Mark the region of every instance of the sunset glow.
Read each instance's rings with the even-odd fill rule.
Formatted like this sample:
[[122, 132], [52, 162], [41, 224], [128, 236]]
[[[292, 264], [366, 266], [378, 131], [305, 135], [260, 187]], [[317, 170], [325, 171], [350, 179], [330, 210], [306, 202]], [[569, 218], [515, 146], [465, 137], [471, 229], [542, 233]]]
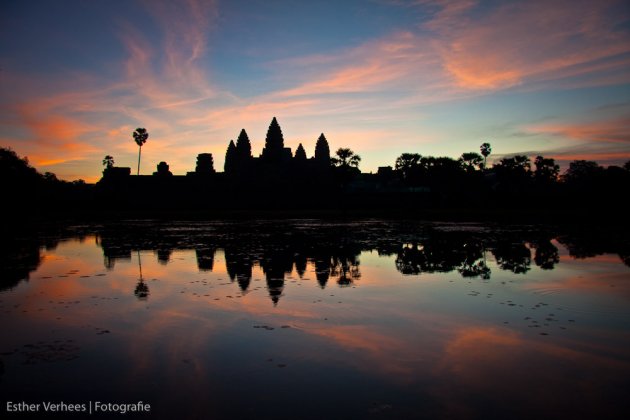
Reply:
[[594, 160], [603, 165], [622, 164], [630, 159], [630, 5], [622, 0], [484, 2], [439, 0], [398, 0], [290, 2], [201, 0], [84, 2], [69, 0], [58, 2], [35, 1], [5, 2], [0, 7], [0, 107], [0, 147], [10, 147], [42, 172], [54, 172], [61, 179], [95, 182], [101, 177], [103, 156], [112, 155], [117, 166], [135, 167], [138, 150], [131, 136], [135, 127], [146, 127], [151, 135], [142, 150], [142, 174], [152, 174], [159, 161], [167, 161], [174, 175], [194, 170], [197, 153], [213, 153], [215, 168], [222, 172], [226, 146], [245, 127], [255, 156], [261, 152], [267, 127], [274, 116], [278, 118], [288, 148], [302, 143], [311, 158], [316, 140], [324, 132], [332, 150], [347, 146], [360, 155], [362, 172], [376, 171], [379, 166], [393, 165], [396, 157], [405, 152], [458, 158], [463, 152], [478, 151], [482, 141], [493, 144], [489, 162], [514, 154], [553, 156], [565, 170], [572, 159]]

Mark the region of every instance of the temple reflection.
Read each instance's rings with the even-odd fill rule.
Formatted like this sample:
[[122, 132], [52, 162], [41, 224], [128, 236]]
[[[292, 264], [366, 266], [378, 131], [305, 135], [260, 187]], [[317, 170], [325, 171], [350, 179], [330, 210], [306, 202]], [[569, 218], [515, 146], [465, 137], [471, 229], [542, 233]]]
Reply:
[[214, 258], [216, 249], [212, 248], [199, 248], [195, 249], [197, 265], [200, 271], [212, 271], [214, 266]]
[[[257, 226], [245, 229], [242, 225], [225, 223], [175, 226], [156, 226], [149, 223], [104, 226], [96, 229], [96, 242], [102, 249], [104, 267], [113, 271], [118, 261], [130, 262], [137, 252], [140, 266], [140, 251], [151, 251], [160, 265], [170, 264], [176, 250], [195, 250], [197, 270], [211, 272], [215, 269], [217, 251], [223, 252], [228, 277], [246, 294], [250, 289], [256, 266], [262, 271], [270, 300], [277, 305], [283, 295], [286, 277], [308, 278], [310, 271], [321, 289], [330, 286], [331, 279], [339, 287], [348, 287], [361, 278], [360, 253], [377, 250], [379, 256], [391, 256], [397, 270], [404, 275], [456, 272], [463, 278], [490, 280], [494, 269], [524, 275], [535, 266], [543, 270], [553, 270], [560, 262], [558, 244], [566, 247], [572, 258], [587, 258], [610, 253], [616, 253], [625, 265], [630, 266], [630, 245], [622, 239], [595, 233], [549, 230], [512, 229], [504, 231], [488, 229], [439, 229], [431, 225], [392, 223], [345, 225], [303, 222], [281, 227], [275, 222], [258, 222]], [[40, 247], [54, 248], [61, 237], [45, 236], [40, 241], [5, 238], [0, 244], [2, 289], [14, 287], [40, 265]], [[140, 299], [147, 299], [150, 294], [141, 272], [134, 293]]]
[[[236, 282], [242, 293], [247, 293], [251, 285], [254, 267], [259, 267], [264, 275], [268, 294], [273, 304], [277, 305], [283, 295], [286, 278], [294, 275], [302, 279], [309, 270], [313, 271], [319, 287], [326, 288], [332, 278], [340, 288], [350, 286], [361, 277], [360, 252], [376, 250], [378, 254], [394, 256], [395, 267], [403, 275], [456, 272], [463, 278], [491, 279], [492, 272], [487, 259], [494, 258], [496, 268], [516, 274], [526, 274], [534, 265], [544, 270], [553, 270], [560, 260], [558, 248], [551, 242], [558, 234], [546, 231], [538, 232], [514, 230], [505, 232], [444, 230], [430, 228], [418, 231], [408, 230], [398, 227], [399, 231], [389, 230], [388, 236], [381, 233], [321, 226], [318, 230], [296, 229], [277, 230], [275, 225], [262, 225], [263, 229], [254, 231], [234, 230], [224, 226], [225, 231], [215, 228], [211, 234], [199, 232], [187, 237], [179, 228], [173, 236], [164, 231], [159, 235], [147, 229], [141, 236], [137, 230], [132, 237], [125, 232], [104, 230], [100, 241], [107, 268], [113, 268], [116, 260], [131, 258], [132, 249], [147, 249], [147, 244], [151, 244], [160, 264], [168, 264], [174, 249], [194, 249], [198, 270], [213, 272], [216, 252], [223, 249], [227, 274], [232, 282]], [[557, 240], [566, 245], [571, 255], [578, 258], [610, 250], [604, 246], [584, 242], [574, 236], [564, 235]], [[136, 295], [148, 296], [141, 289]], [[623, 249], [618, 253], [622, 259]]]
[[224, 252], [226, 263], [226, 270], [231, 281], [236, 281], [242, 293], [246, 293], [250, 285], [252, 277], [253, 262], [250, 255], [235, 250], [231, 248], [225, 248]]

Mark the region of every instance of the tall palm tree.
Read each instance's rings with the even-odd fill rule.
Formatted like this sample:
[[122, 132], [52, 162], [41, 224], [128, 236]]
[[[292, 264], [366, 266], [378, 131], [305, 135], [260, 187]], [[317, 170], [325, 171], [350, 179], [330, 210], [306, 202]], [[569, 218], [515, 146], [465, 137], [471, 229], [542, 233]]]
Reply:
[[483, 155], [484, 159], [484, 169], [487, 168], [486, 159], [487, 161], [487, 155], [488, 157], [491, 153], [492, 149], [491, 150], [491, 145], [488, 143], [483, 143], [480, 147], [481, 154]]
[[145, 128], [137, 128], [133, 133], [133, 137], [136, 143], [139, 147], [138, 167], [137, 171], [137, 175], [139, 175], [140, 164], [141, 154], [141, 148], [147, 140], [149, 136], [149, 134]]

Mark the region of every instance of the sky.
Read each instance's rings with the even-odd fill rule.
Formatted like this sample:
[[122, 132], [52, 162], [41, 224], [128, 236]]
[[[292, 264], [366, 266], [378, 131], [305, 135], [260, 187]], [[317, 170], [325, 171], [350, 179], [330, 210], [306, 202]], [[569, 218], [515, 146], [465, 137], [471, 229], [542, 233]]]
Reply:
[[42, 172], [54, 172], [60, 179], [96, 182], [103, 172], [102, 157], [112, 155], [117, 166], [137, 167], [138, 148], [131, 135], [137, 126], [147, 128], [150, 137], [142, 149], [141, 174], [151, 174], [160, 161], [166, 161], [175, 175], [193, 171], [198, 153], [212, 153], [217, 171], [222, 171], [227, 144], [244, 128], [251, 139], [254, 156], [261, 153], [269, 123], [275, 115], [283, 131], [286, 145], [294, 151], [301, 142], [310, 158], [318, 136], [324, 132], [332, 150], [347, 146], [360, 156], [363, 173], [394, 164], [397, 157], [406, 152], [457, 158], [464, 152], [478, 151], [481, 142], [492, 144], [491, 162], [516, 154], [552, 156], [565, 168], [575, 159], [594, 160], [603, 165], [622, 164], [630, 159], [630, 4], [625, 0], [474, 1], [426, 0], [299, 1], [281, 0], [91, 0], [3, 0], [0, 5], [0, 147], [9, 147]]

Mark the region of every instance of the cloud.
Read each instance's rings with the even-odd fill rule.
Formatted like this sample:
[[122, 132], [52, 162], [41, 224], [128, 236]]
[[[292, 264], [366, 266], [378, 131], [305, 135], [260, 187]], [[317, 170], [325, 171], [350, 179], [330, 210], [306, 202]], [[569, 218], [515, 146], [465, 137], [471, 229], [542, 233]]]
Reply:
[[[145, 2], [146, 10], [157, 24], [158, 36], [150, 32], [153, 28], [149, 18], [141, 27], [130, 19], [126, 21], [121, 18], [112, 26], [114, 38], [120, 41], [127, 55], [119, 61], [102, 63], [105, 68], [120, 70], [116, 76], [104, 78], [99, 73], [85, 70], [73, 70], [71, 75], [48, 75], [45, 84], [29, 75], [5, 74], [2, 80], [12, 84], [10, 92], [4, 99], [2, 125], [8, 129], [2, 141], [12, 145], [19, 154], [28, 154], [34, 166], [45, 166], [65, 179], [83, 171], [83, 178], [98, 180], [102, 155], [117, 152], [123, 156], [115, 156], [117, 163], [124, 165], [138, 151], [131, 139], [131, 133], [136, 126], [146, 126], [150, 132], [150, 150], [142, 159], [161, 161], [166, 156], [177, 158], [184, 151], [190, 152], [190, 147], [171, 147], [182, 141], [177, 137], [188, 134], [180, 122], [193, 115], [200, 115], [199, 104], [217, 95], [218, 90], [212, 86], [202, 59], [208, 47], [207, 40], [217, 15], [215, 2], [189, 0], [184, 3], [162, 2]], [[194, 161], [194, 154], [185, 158]]]
[[547, 124], [528, 127], [528, 131], [535, 133], [553, 135], [580, 141], [604, 143], [619, 143], [626, 144], [630, 143], [630, 115], [617, 118], [583, 123]]
[[17, 106], [17, 113], [24, 129], [28, 132], [29, 144], [25, 149], [29, 156], [31, 163], [37, 166], [49, 166], [83, 159], [95, 150], [94, 146], [82, 141], [82, 137], [92, 132], [94, 128], [79, 120], [59, 113], [50, 112], [50, 105], [45, 105], [34, 103]]
[[547, 157], [552, 157], [558, 161], [566, 163], [575, 160], [593, 160], [604, 165], [619, 165], [630, 160], [630, 150], [628, 146], [630, 142], [630, 116], [622, 115], [604, 119], [594, 120], [587, 122], [551, 122], [533, 125], [524, 128], [524, 133], [554, 139], [563, 141], [564, 145], [560, 147], [554, 147], [540, 153]]
[[[535, 335], [520, 333], [510, 329], [479, 325], [471, 325], [454, 330], [453, 338], [445, 344], [442, 360], [436, 364], [435, 374], [436, 378], [432, 394], [449, 412], [446, 417], [478, 417], [485, 412], [484, 405], [490, 401], [495, 412], [509, 413], [514, 412], [541, 412], [575, 406], [576, 398], [588, 402], [593, 407], [609, 407], [605, 393], [600, 391], [614, 388], [611, 381], [615, 382], [613, 372], [628, 369], [628, 364], [619, 358], [602, 356], [617, 351], [612, 347], [599, 344], [609, 342], [608, 332], [598, 332], [587, 342], [576, 343], [569, 338], [556, 336], [554, 340], [541, 340]], [[549, 393], [550, 389], [559, 391]], [[509, 386], [505, 385], [509, 377]]]
[[289, 99], [309, 97], [318, 99], [317, 109], [324, 109], [348, 101], [360, 101], [362, 112], [367, 106], [380, 107], [383, 115], [406, 113], [412, 119], [412, 108], [447, 101], [459, 101], [506, 89], [535, 90], [610, 85], [630, 82], [630, 74], [626, 71], [630, 62], [630, 33], [619, 29], [624, 20], [623, 13], [616, 13], [622, 5], [619, 1], [566, 3], [517, 2], [499, 6], [476, 2], [427, 1], [397, 2], [393, 5], [419, 8], [430, 17], [415, 28], [396, 31], [385, 36], [367, 41], [357, 46], [343, 48], [326, 54], [318, 53], [266, 63], [281, 80], [292, 80], [292, 85], [274, 93], [276, 97]]
[[553, 2], [514, 2], [503, 4], [496, 8], [490, 8], [483, 3], [466, 2], [466, 6], [455, 7], [448, 1], [426, 26], [433, 31], [436, 48], [443, 61], [444, 68], [458, 87], [474, 90], [497, 90], [525, 84], [534, 85], [538, 83], [588, 76], [580, 81], [581, 86], [605, 84], [611, 80], [608, 71], [613, 71], [617, 77], [611, 82], [630, 81], [630, 77], [626, 71], [630, 49], [630, 34], [625, 30], [619, 30], [624, 20], [623, 3], [615, 1], [592, 2], [588, 1], [573, 2], [557, 1]]
[[[361, 168], [376, 169], [378, 154], [397, 153], [432, 140], [423, 125], [427, 107], [438, 103], [461, 102], [506, 89], [539, 90], [629, 83], [630, 43], [622, 22], [627, 16], [620, 1], [586, 2], [518, 2], [491, 4], [486, 2], [431, 0], [386, 2], [393, 6], [419, 9], [417, 24], [390, 28], [391, 32], [328, 50], [255, 63], [267, 72], [259, 80], [263, 93], [239, 97], [214, 80], [213, 50], [219, 19], [219, 4], [214, 1], [190, 0], [183, 2], [145, 1], [143, 26], [123, 14], [113, 26], [124, 55], [101, 65], [108, 69], [107, 76], [96, 71], [80, 70], [61, 78], [47, 77], [45, 81], [3, 74], [3, 81], [17, 80], [3, 116], [4, 139], [20, 153], [38, 151], [38, 159], [63, 178], [70, 170], [53, 162], [84, 162], [83, 172], [92, 179], [99, 175], [102, 155], [115, 153], [117, 164], [132, 166], [137, 149], [130, 136], [136, 126], [146, 127], [150, 133], [149, 144], [143, 150], [143, 168], [150, 168], [166, 157], [175, 174], [192, 169], [196, 152], [214, 152], [216, 168], [221, 168], [226, 143], [242, 128], [247, 128], [255, 147], [261, 148], [268, 123], [273, 115], [281, 119], [288, 144], [294, 147], [300, 140], [308, 148], [322, 130], [330, 137], [332, 147], [349, 146], [365, 157]], [[622, 153], [628, 132], [621, 127], [626, 120], [588, 127], [540, 126], [530, 133], [551, 138], [602, 143], [601, 153]]]
[[[302, 74], [304, 80], [297, 82], [295, 86], [278, 92], [280, 97], [312, 96], [321, 98], [327, 97], [331, 102], [349, 97], [340, 94], [388, 94], [387, 101], [399, 100], [417, 92], [436, 92], [446, 84], [436, 57], [427, 40], [410, 31], [397, 31], [387, 36], [367, 41], [356, 47], [348, 48], [326, 55], [316, 54], [275, 62], [276, 70], [281, 73]], [[374, 102], [384, 100], [382, 96], [368, 96]]]

